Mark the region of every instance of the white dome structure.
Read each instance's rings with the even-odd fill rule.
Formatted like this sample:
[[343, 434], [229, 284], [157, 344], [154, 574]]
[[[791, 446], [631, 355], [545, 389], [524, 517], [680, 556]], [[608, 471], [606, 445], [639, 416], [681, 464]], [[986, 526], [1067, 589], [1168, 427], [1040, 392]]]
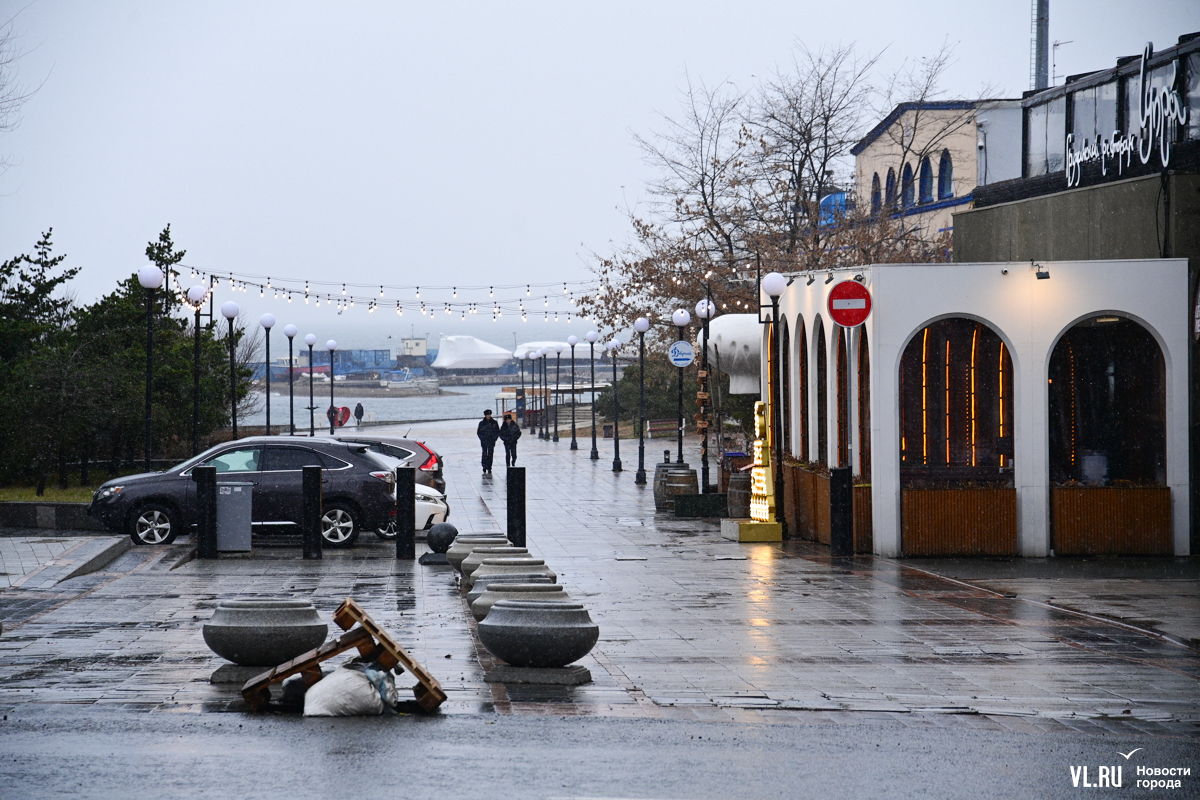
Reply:
[[438, 349], [436, 358], [431, 366], [436, 369], [498, 369], [514, 357], [505, 349], [471, 336], [470, 335], [442, 336]]

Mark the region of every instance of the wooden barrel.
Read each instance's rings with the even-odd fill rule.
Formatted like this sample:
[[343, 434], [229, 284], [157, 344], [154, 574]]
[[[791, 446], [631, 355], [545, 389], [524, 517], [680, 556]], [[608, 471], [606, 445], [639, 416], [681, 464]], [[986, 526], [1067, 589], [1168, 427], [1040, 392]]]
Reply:
[[671, 470], [679, 468], [687, 468], [688, 464], [673, 464], [667, 461], [657, 463], [655, 469], [653, 483], [653, 492], [656, 511], [673, 511], [673, 503], [668, 496], [667, 487], [667, 475]]
[[699, 494], [698, 480], [696, 470], [687, 468], [679, 468], [683, 465], [675, 465], [676, 468], [672, 469], [667, 473], [665, 489], [666, 493], [665, 502], [668, 510], [674, 511], [674, 496], [680, 494]]
[[749, 518], [751, 487], [751, 480], [749, 471], [735, 471], [730, 475], [728, 490], [728, 513], [730, 519], [742, 519]]

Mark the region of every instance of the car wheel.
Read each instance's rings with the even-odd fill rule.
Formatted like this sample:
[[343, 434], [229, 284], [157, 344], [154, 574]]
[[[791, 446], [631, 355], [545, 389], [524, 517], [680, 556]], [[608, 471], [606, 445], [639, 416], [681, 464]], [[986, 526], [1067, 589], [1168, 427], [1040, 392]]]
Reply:
[[359, 524], [355, 511], [346, 505], [338, 503], [333, 503], [323, 507], [321, 521], [321, 532], [325, 545], [334, 548], [348, 548], [353, 545], [359, 534]]
[[376, 529], [375, 533], [378, 538], [387, 541], [394, 541], [397, 535], [396, 522], [389, 522], [386, 526]]
[[171, 507], [151, 502], [135, 510], [130, 518], [130, 535], [134, 545], [147, 545], [170, 544], [178, 535], [177, 514]]

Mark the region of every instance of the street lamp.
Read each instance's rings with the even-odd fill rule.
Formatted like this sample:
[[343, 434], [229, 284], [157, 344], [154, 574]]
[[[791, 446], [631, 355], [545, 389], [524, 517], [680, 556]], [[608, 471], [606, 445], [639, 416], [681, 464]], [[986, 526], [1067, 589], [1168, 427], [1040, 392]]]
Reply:
[[[697, 317], [703, 321], [703, 341], [701, 353], [701, 364], [698, 383], [701, 419], [700, 424], [702, 437], [701, 446], [701, 493], [709, 493], [708, 430], [708, 419], [707, 412], [709, 399], [708, 378], [707, 350], [709, 335], [709, 320], [716, 314], [716, 306], [709, 297], [697, 303], [695, 309]], [[710, 287], [706, 287], [706, 292], [711, 291]]]
[[201, 285], [195, 285], [187, 290], [187, 299], [194, 308], [195, 315], [194, 328], [193, 400], [193, 456], [199, 454], [199, 438], [198, 434], [200, 410], [200, 350], [201, 346], [200, 331], [200, 325], [201, 307], [207, 295], [207, 288]]
[[266, 429], [266, 435], [271, 436], [270, 395], [271, 365], [270, 358], [269, 342], [270, 330], [276, 323], [275, 317], [269, 313], [264, 313], [260, 319], [260, 325], [263, 327], [265, 334], [264, 344], [265, 348], [265, 366], [266, 370], [265, 385]]
[[614, 336], [608, 346], [611, 354], [613, 379], [612, 383], [614, 419], [613, 426], [614, 449], [613, 472], [622, 472], [622, 466], [619, 453], [619, 410], [616, 363], [617, 353], [621, 345], [620, 339]]
[[593, 330], [588, 332], [585, 337], [589, 344], [590, 380], [591, 412], [591, 445], [590, 460], [598, 460], [599, 456], [597, 447], [596, 426], [595, 370], [594, 353], [594, 346], [599, 337], [599, 333]]
[[294, 411], [294, 368], [293, 341], [298, 332], [297, 326], [290, 324], [284, 327], [284, 331], [289, 343], [288, 369], [289, 387], [289, 435], [295, 436]]
[[335, 362], [334, 363], [337, 346], [336, 340], [330, 339], [325, 343], [330, 355], [330, 409], [329, 413], [330, 427], [330, 436], [334, 434], [334, 428], [337, 414], [334, 402]]
[[234, 322], [240, 310], [236, 302], [228, 301], [222, 305], [221, 313], [228, 321], [228, 342], [230, 365], [231, 406], [232, 420], [232, 431], [233, 439], [237, 440], [236, 381], [234, 326]]
[[575, 348], [579, 341], [577, 336], [572, 335], [566, 340], [571, 349], [571, 436], [570, 450], [577, 450], [578, 448], [576, 437], [576, 416], [575, 387]]
[[517, 407], [517, 420], [519, 426], [525, 427], [526, 417], [526, 412], [525, 407], [526, 403], [525, 380], [525, 362], [529, 356], [527, 352], [517, 356], [520, 367], [520, 376], [521, 384]]
[[537, 358], [540, 356], [537, 350], [527, 351], [526, 358], [530, 360], [531, 402], [532, 410], [529, 428], [534, 435], [537, 435], [539, 430], [538, 421], [538, 381]]
[[644, 457], [644, 434], [645, 430], [644, 407], [644, 341], [645, 333], [650, 329], [650, 321], [644, 317], [639, 317], [634, 324], [634, 329], [639, 335], [639, 397], [638, 430], [639, 441], [638, 454], [638, 468], [635, 474], [635, 484], [643, 486], [646, 482], [646, 475]]
[[[560, 375], [561, 353], [565, 348], [563, 344], [559, 343], [554, 346], [556, 357], [556, 376], [554, 393], [551, 397], [553, 402], [554, 394], [558, 394], [561, 402], [560, 387]], [[556, 443], [559, 441], [559, 435], [557, 413], [560, 402], [557, 404], [552, 403], [553, 417], [553, 434], [552, 441]]]
[[164, 273], [155, 265], [151, 264], [138, 269], [138, 281], [146, 291], [147, 339], [146, 350], [145, 423], [144, 433], [145, 471], [150, 472], [152, 468], [152, 400], [153, 304], [154, 292], [163, 285]]
[[[678, 423], [677, 439], [678, 443], [677, 464], [683, 464], [683, 456], [684, 421], [683, 412], [683, 366], [678, 368], [678, 403], [677, 407]], [[679, 329], [679, 341], [684, 341], [685, 329], [691, 322], [690, 313], [685, 309], [680, 308], [673, 312], [672, 319], [673, 324]]]
[[315, 408], [314, 393], [313, 370], [313, 350], [318, 338], [311, 333], [306, 335], [304, 340], [309, 350], [309, 375], [310, 403], [308, 409], [310, 412], [310, 437], [315, 437]]
[[547, 396], [548, 392], [548, 383], [547, 356], [549, 351], [547, 347], [543, 347], [539, 349], [541, 381], [542, 401], [542, 407], [543, 411], [539, 438], [546, 440], [550, 440], [549, 427], [549, 418], [550, 402]]
[[[779, 272], [772, 272], [761, 278], [761, 288], [771, 299], [772, 314], [770, 335], [768, 340], [771, 344], [768, 353], [769, 399], [771, 426], [770, 442], [774, 460], [774, 484], [776, 493], [784, 486], [782, 469], [783, 457], [782, 427], [780, 411], [780, 378], [778, 371], [777, 339], [779, 319], [779, 298], [787, 288], [788, 280]], [[783, 536], [788, 536], [786, 518], [779, 514], [779, 520], [783, 526]]]

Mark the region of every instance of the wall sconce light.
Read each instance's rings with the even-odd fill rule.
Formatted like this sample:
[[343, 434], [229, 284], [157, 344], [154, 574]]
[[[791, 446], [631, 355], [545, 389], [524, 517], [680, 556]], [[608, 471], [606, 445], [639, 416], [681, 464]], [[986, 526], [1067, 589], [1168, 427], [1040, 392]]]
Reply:
[[1034, 262], [1031, 262], [1036, 271], [1036, 278], [1039, 280], [1050, 279], [1050, 274], [1047, 269], [1043, 266]]
[[827, 284], [831, 283], [834, 279], [834, 275], [832, 270], [829, 270], [826, 279], [824, 283]]
[[807, 286], [811, 286], [815, 280], [815, 275], [810, 272], [807, 279], [806, 284]]
[[860, 273], [855, 275], [853, 279], [860, 283], [864, 283], [865, 279], [863, 274]]

